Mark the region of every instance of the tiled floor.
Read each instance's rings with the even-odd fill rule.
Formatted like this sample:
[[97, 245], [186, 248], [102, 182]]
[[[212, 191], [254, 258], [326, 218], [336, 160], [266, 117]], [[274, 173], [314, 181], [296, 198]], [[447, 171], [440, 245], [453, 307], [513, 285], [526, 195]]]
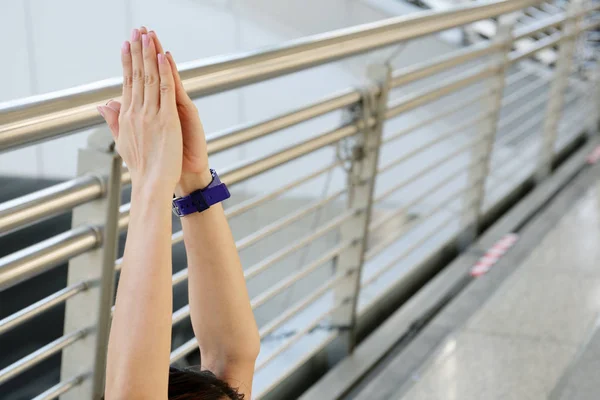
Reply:
[[[593, 353], [585, 350], [595, 342], [589, 338], [599, 336], [593, 334], [600, 309], [600, 186], [593, 188], [562, 217], [559, 223], [541, 242], [531, 254], [470, 319], [465, 326], [448, 339], [418, 374], [413, 377], [414, 385], [406, 392], [406, 387], [394, 397], [411, 400], [494, 400], [498, 399], [533, 400], [553, 398], [568, 399], [600, 399], [600, 381], [597, 368], [592, 374], [587, 366], [600, 366], [600, 351]], [[578, 387], [586, 391], [578, 396]], [[596, 346], [600, 348], [600, 337]]]

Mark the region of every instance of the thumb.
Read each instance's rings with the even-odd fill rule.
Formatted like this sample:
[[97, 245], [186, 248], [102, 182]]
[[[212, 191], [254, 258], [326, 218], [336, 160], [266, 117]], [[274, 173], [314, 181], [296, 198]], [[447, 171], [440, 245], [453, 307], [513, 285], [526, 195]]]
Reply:
[[98, 106], [97, 108], [99, 112], [105, 120], [110, 130], [115, 141], [117, 140], [119, 132], [119, 111], [111, 107], [107, 106]]

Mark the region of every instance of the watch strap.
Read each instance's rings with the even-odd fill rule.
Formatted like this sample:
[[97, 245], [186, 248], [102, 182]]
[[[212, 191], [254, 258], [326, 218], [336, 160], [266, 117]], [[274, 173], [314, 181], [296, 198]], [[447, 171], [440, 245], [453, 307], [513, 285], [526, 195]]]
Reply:
[[213, 180], [206, 188], [197, 190], [191, 193], [190, 195], [173, 199], [172, 205], [173, 207], [173, 211], [177, 216], [182, 217], [196, 212], [200, 212], [204, 211], [213, 205], [223, 201], [230, 197], [230, 193], [225, 184], [221, 182], [215, 170], [210, 169]]

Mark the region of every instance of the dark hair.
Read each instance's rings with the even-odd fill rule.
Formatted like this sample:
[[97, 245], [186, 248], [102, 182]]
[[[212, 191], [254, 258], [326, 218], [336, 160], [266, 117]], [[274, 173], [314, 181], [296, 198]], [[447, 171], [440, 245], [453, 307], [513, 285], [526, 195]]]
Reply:
[[244, 400], [244, 395], [238, 393], [238, 391], [222, 380], [218, 378], [210, 371], [201, 371], [197, 368], [192, 367], [190, 368], [180, 369], [170, 366], [169, 375], [168, 400]]

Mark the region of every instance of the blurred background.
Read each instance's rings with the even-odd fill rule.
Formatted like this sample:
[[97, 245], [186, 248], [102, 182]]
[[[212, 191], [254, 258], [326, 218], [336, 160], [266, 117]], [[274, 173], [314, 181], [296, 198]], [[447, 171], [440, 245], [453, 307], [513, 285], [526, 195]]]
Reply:
[[[559, 166], [594, 146], [598, 110], [596, 2], [504, 0], [490, 3], [446, 0], [300, 0], [286, 1], [252, 0], [108, 0], [101, 2], [66, 0], [0, 0], [0, 36], [4, 55], [0, 73], [0, 400], [86, 398], [95, 336], [77, 330], [97, 322], [97, 308], [79, 323], [75, 311], [96, 305], [102, 244], [92, 239], [92, 228], [107, 221], [98, 208], [108, 204], [99, 182], [112, 182], [106, 163], [95, 163], [80, 149], [93, 147], [91, 137], [106, 138], [107, 130], [91, 107], [118, 95], [120, 45], [141, 24], [154, 30], [185, 72], [186, 88], [192, 91], [209, 141], [211, 166], [223, 174], [234, 196], [225, 204], [243, 262], [262, 344], [254, 385], [256, 398], [295, 398], [352, 351], [347, 345], [347, 330], [361, 342], [453, 260], [460, 259], [487, 229], [553, 176]], [[183, 366], [200, 363], [188, 317], [184, 246], [174, 238], [174, 294], [173, 361]], [[121, 202], [118, 258], [122, 255], [129, 198], [128, 180], [124, 178]], [[447, 288], [452, 297], [475, 275], [465, 272]], [[236, 81], [236, 67], [245, 75], [254, 77]], [[211, 88], [201, 79], [226, 82]], [[400, 329], [394, 343], [406, 336]]]

